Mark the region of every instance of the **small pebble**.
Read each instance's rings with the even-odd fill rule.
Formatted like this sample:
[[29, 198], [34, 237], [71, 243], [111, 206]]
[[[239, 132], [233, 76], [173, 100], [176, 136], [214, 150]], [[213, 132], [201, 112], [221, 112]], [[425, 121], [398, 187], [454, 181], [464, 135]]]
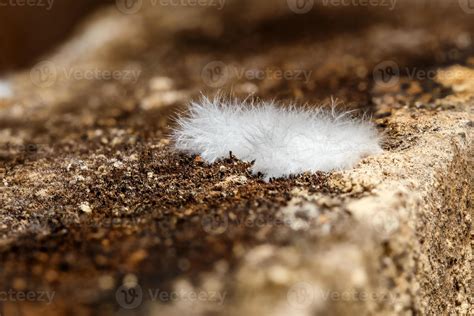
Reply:
[[81, 203], [79, 207], [82, 212], [87, 213], [91, 213], [92, 211], [92, 210], [88, 202], [84, 202], [82, 203]]

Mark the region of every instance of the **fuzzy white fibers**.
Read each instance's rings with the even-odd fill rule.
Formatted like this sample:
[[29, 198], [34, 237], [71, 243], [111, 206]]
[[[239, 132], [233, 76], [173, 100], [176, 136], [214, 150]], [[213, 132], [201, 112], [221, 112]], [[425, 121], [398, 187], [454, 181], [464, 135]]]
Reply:
[[210, 164], [219, 159], [229, 157], [230, 152], [240, 160], [254, 162], [252, 169], [254, 173], [262, 173], [266, 180], [309, 172], [337, 170], [351, 168], [363, 157], [381, 153], [380, 140], [375, 128], [369, 121], [351, 118], [345, 113], [336, 113], [333, 106], [332, 111], [315, 108], [298, 108], [294, 106], [281, 107], [271, 101], [258, 104], [233, 100], [224, 100], [219, 97], [212, 99], [203, 96], [200, 101], [191, 103], [188, 114], [181, 117], [177, 120], [178, 125], [172, 134], [176, 150], [190, 154], [197, 154]]

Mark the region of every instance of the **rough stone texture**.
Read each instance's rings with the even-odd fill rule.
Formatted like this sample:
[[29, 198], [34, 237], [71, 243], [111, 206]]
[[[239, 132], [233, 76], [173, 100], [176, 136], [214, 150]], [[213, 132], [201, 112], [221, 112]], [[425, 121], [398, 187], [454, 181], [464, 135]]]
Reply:
[[[374, 8], [369, 9], [320, 7], [306, 15], [293, 15], [284, 4], [230, 0], [222, 12], [216, 13], [214, 8], [144, 8], [135, 15], [124, 15], [112, 8], [98, 12], [79, 28], [76, 35], [48, 57], [49, 63], [9, 77], [15, 97], [0, 101], [0, 220], [0, 291], [47, 291], [55, 294], [53, 303], [0, 301], [0, 314], [9, 316], [19, 309], [25, 314], [90, 314], [211, 315], [341, 315], [364, 314], [387, 315], [472, 315], [472, 247], [473, 117], [474, 99], [472, 37], [474, 21], [454, 4], [427, 8], [419, 2], [400, 1], [394, 13]], [[310, 175], [266, 183], [250, 174], [248, 165], [231, 158], [209, 167], [198, 157], [186, 157], [173, 152], [167, 136], [175, 114], [200, 93], [215, 93], [214, 84], [240, 98], [254, 92], [255, 97], [322, 104], [335, 95], [346, 107], [370, 113], [384, 137], [384, 154], [366, 159], [352, 170]], [[268, 71], [262, 80], [236, 76], [216, 77], [215, 61], [223, 61], [230, 69], [312, 70], [310, 81], [280, 79]], [[138, 283], [143, 291], [143, 304], [130, 311], [120, 298], [120, 286]], [[389, 60], [397, 62], [401, 75], [392, 85], [383, 84], [377, 76], [377, 66]], [[185, 296], [173, 299], [151, 299], [149, 289], [168, 293], [202, 293], [216, 297], [196, 300]], [[138, 80], [106, 80], [100, 77], [105, 69], [139, 74]], [[95, 71], [92, 80], [78, 78], [89, 70]], [[221, 305], [217, 294], [226, 295]], [[238, 12], [249, 12], [244, 20]]]

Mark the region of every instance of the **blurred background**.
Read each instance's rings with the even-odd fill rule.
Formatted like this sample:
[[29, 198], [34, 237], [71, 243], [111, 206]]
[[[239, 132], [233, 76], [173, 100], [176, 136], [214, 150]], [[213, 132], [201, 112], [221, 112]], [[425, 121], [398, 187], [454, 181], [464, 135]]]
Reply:
[[49, 0], [38, 2], [38, 6], [29, 6], [25, 5], [21, 6], [6, 5], [7, 2], [0, 6], [0, 72], [10, 71], [30, 66], [34, 61], [39, 56], [47, 52], [60, 42], [70, 35], [76, 24], [86, 15], [95, 9], [106, 4], [112, 4], [113, 0], [63, 0], [59, 1]]

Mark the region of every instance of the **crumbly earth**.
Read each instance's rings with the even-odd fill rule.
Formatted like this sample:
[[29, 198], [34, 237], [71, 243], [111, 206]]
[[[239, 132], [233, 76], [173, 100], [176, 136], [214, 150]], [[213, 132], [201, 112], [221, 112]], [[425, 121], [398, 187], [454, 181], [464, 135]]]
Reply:
[[[13, 88], [13, 98], [0, 99], [0, 315], [136, 315], [426, 315], [472, 315], [472, 221], [474, 70], [474, 19], [455, 4], [432, 6], [423, 1], [399, 1], [395, 9], [317, 6], [311, 13], [300, 15], [290, 12], [285, 2], [226, 1], [225, 8], [155, 7], [150, 3], [134, 14], [122, 14], [115, 6], [95, 13], [77, 30], [77, 34], [30, 71], [14, 73], [8, 79]], [[266, 182], [250, 172], [250, 164], [239, 162], [229, 152], [229, 159], [207, 166], [200, 157], [190, 157], [174, 152], [168, 136], [176, 115], [201, 93], [213, 95], [219, 91], [238, 97], [252, 97], [323, 106], [334, 96], [357, 115], [369, 114], [384, 137], [384, 154], [366, 158], [352, 170], [313, 174]], [[107, 78], [106, 69], [127, 78]], [[255, 77], [255, 69], [264, 71], [263, 77]], [[309, 80], [298, 75], [310, 70]], [[394, 62], [400, 75], [392, 75]], [[54, 295], [49, 305], [45, 294]], [[18, 294], [33, 295], [28, 300]], [[277, 70], [287, 71], [285, 78]]]

